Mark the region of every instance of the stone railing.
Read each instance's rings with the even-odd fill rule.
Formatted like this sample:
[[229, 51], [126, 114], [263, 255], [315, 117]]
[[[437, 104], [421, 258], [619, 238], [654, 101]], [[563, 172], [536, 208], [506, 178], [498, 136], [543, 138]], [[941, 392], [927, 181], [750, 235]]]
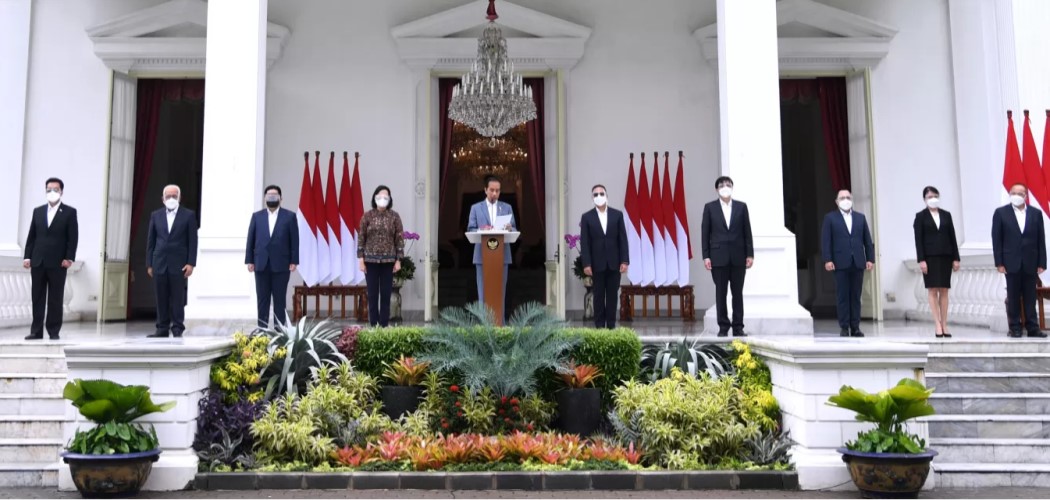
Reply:
[[[31, 272], [23, 267], [23, 258], [0, 256], [0, 327], [28, 326], [32, 323]], [[83, 268], [83, 263], [78, 261], [68, 270], [63, 300], [63, 316], [65, 321], [74, 321], [80, 319], [80, 313], [73, 313], [69, 307], [74, 296], [71, 284], [77, 273]]]
[[[992, 254], [963, 256], [960, 271], [953, 273], [948, 314], [949, 323], [989, 327], [996, 331], [1006, 331], [1005, 301], [1006, 297], [1004, 276], [996, 271]], [[905, 261], [906, 268], [912, 271], [910, 277], [914, 294], [917, 304], [915, 308], [907, 312], [906, 316], [908, 320], [930, 321], [930, 309], [921, 271], [916, 260]]]

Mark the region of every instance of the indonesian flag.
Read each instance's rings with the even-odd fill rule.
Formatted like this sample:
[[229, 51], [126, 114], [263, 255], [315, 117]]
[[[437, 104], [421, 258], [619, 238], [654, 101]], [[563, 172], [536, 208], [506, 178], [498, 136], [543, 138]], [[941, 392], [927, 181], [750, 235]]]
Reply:
[[641, 227], [639, 219], [638, 196], [635, 178], [635, 172], [632, 153], [630, 157], [630, 162], [624, 206], [627, 233], [629, 257], [631, 262], [627, 274], [629, 281], [634, 285], [641, 284], [643, 277], [643, 267], [641, 263], [641, 241], [640, 237]]
[[[350, 190], [351, 192], [351, 206], [354, 211], [353, 218], [355, 235], [358, 237], [357, 232], [359, 230], [360, 222], [364, 214], [364, 208], [358, 164], [359, 160], [359, 153], [355, 153], [355, 162]], [[356, 278], [354, 284], [361, 284], [365, 279], [365, 274], [359, 270], [355, 274]]]
[[317, 233], [316, 243], [318, 277], [317, 278], [318, 283], [329, 283], [333, 277], [330, 272], [330, 258], [325, 202], [319, 164], [319, 150], [315, 155], [315, 163], [312, 183], [315, 221]]
[[1047, 213], [1050, 213], [1050, 200], [1047, 199], [1047, 195], [1043, 172], [1041, 166], [1033, 134], [1031, 128], [1029, 114], [1029, 110], [1024, 110], [1023, 139], [1022, 137], [1023, 153], [1022, 163], [1024, 170], [1030, 195], [1036, 199], [1037, 206], [1042, 206]]
[[665, 285], [667, 280], [666, 270], [667, 264], [665, 260], [664, 225], [661, 190], [659, 175], [658, 154], [654, 153], [652, 185], [652, 193], [650, 198], [652, 219], [653, 219], [653, 231], [652, 236], [654, 248], [654, 284], [658, 286]]
[[329, 281], [335, 281], [341, 276], [342, 258], [340, 219], [334, 171], [334, 152], [331, 151], [327, 180], [326, 198], [325, 202], [326, 212], [326, 225], [328, 233], [329, 251]]
[[666, 271], [665, 285], [670, 285], [678, 279], [678, 262], [677, 235], [670, 177], [669, 170], [669, 154], [665, 152], [665, 165], [662, 189], [662, 204], [661, 209], [663, 217], [664, 262]]
[[306, 286], [313, 286], [318, 283], [317, 254], [317, 237], [316, 218], [314, 214], [314, 201], [308, 159], [309, 155], [307, 151], [304, 155], [304, 170], [299, 202], [299, 209], [297, 214], [300, 248], [299, 256], [300, 264], [296, 267]]
[[1007, 111], [1008, 122], [1003, 182], [1004, 187], [1008, 192], [1013, 184], [1027, 184], [1026, 180], [1025, 171], [1022, 164], [1020, 153], [1012, 118], [1012, 111]]
[[681, 287], [689, 284], [690, 276], [689, 262], [692, 258], [691, 240], [689, 234], [684, 187], [683, 155], [680, 151], [676, 178], [673, 205], [674, 203], [676, 231], [678, 271], [678, 282]]
[[655, 282], [654, 241], [652, 237], [653, 231], [652, 208], [650, 202], [650, 195], [645, 162], [645, 154], [642, 153], [641, 171], [638, 192], [638, 201], [640, 228], [640, 249], [642, 273], [641, 285], [647, 285]]
[[360, 220], [353, 217], [356, 212], [353, 208], [350, 181], [350, 175], [347, 152], [343, 152], [344, 163], [340, 185], [339, 204], [339, 229], [342, 248], [340, 281], [345, 285], [351, 285], [357, 281], [357, 276], [360, 272], [357, 263], [357, 232]]

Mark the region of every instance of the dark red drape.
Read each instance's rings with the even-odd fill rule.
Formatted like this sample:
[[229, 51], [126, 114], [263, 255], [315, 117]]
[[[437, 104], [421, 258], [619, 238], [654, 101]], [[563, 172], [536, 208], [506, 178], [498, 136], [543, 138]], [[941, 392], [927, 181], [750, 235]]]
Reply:
[[545, 186], [545, 142], [544, 119], [544, 78], [525, 78], [523, 82], [531, 88], [537, 112], [537, 118], [526, 123], [529, 169], [532, 181], [532, 193], [537, 211], [537, 215], [540, 227], [545, 230], [545, 202], [544, 198]]
[[137, 103], [135, 157], [132, 203], [131, 237], [133, 241], [138, 230], [145, 198], [159, 193], [146, 193], [150, 179], [160, 124], [161, 109], [164, 102], [175, 101], [198, 101], [204, 99], [204, 80], [177, 80], [143, 79], [137, 82]]
[[833, 190], [851, 189], [847, 103], [846, 96], [845, 79], [840, 77], [825, 78], [789, 80], [780, 80], [780, 96], [782, 101], [798, 101], [803, 103], [814, 100], [819, 100], [825, 149]]
[[439, 83], [439, 108], [438, 117], [440, 125], [439, 130], [439, 155], [440, 188], [439, 195], [439, 214], [446, 198], [447, 184], [450, 175], [452, 155], [451, 149], [453, 125], [453, 121], [448, 117], [448, 113], [454, 87], [461, 82], [459, 78], [440, 78]]

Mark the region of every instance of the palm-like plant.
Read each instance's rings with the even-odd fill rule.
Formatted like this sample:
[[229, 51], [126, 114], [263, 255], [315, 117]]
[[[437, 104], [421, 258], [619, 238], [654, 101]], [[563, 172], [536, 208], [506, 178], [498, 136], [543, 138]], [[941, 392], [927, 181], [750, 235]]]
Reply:
[[475, 392], [488, 386], [497, 397], [521, 395], [530, 395], [536, 391], [537, 371], [549, 369], [561, 374], [566, 372], [565, 361], [568, 352], [579, 341], [560, 334], [564, 324], [549, 313], [543, 305], [536, 303], [525, 304], [514, 313], [505, 328], [497, 328], [491, 310], [482, 303], [475, 302], [462, 309], [445, 309], [441, 314], [441, 321], [431, 329], [424, 341], [427, 345], [427, 352], [419, 358], [430, 363], [432, 368], [438, 371], [453, 371], [462, 375], [466, 387]]
[[275, 360], [265, 371], [263, 377], [266, 382], [265, 398], [269, 399], [278, 394], [284, 393], [289, 394], [302, 392], [316, 370], [323, 366], [336, 367], [347, 361], [345, 356], [341, 354], [335, 344], [342, 333], [341, 329], [326, 319], [309, 325], [305, 316], [296, 324], [288, 322], [283, 325], [276, 325], [274, 329], [261, 329], [261, 333], [269, 338], [267, 351]]
[[63, 390], [63, 397], [71, 402], [81, 415], [98, 425], [87, 431], [77, 430], [68, 448], [75, 453], [110, 455], [117, 453], [128, 453], [150, 451], [158, 448], [158, 439], [151, 424], [147, 429], [133, 422], [138, 418], [149, 414], [167, 411], [175, 406], [175, 400], [159, 404], [152, 402], [148, 386], [127, 386], [107, 380], [87, 380], [77, 379], [67, 383]]
[[672, 369], [676, 367], [685, 373], [695, 377], [706, 371], [713, 379], [733, 374], [734, 370], [730, 355], [724, 348], [716, 344], [700, 344], [698, 340], [690, 343], [684, 337], [679, 343], [666, 343], [662, 346], [652, 345], [647, 346], [643, 349], [641, 362], [644, 373], [648, 373], [649, 380], [653, 381], [669, 377]]
[[847, 448], [854, 451], [896, 453], [919, 453], [925, 450], [925, 440], [916, 435], [907, 433], [904, 424], [909, 420], [935, 414], [935, 409], [927, 402], [934, 389], [929, 389], [913, 379], [903, 378], [894, 387], [874, 394], [848, 386], [842, 386], [839, 394], [830, 396], [826, 404], [856, 412], [856, 421], [876, 423], [876, 428], [858, 434], [858, 440], [845, 443]]

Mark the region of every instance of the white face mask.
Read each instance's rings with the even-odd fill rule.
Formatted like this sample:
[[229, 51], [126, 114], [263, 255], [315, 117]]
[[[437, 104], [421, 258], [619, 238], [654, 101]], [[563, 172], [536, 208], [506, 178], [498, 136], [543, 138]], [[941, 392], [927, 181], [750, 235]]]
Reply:
[[732, 187], [725, 186], [723, 187], [718, 189], [718, 193], [720, 197], [724, 198], [728, 198], [732, 195], [733, 191]]
[[179, 206], [179, 200], [174, 198], [168, 198], [170, 199], [166, 199], [164, 203], [168, 210], [174, 210], [178, 208]]
[[46, 194], [46, 198], [49, 203], [54, 204], [58, 202], [61, 198], [61, 194], [55, 191], [48, 191]]
[[389, 204], [389, 198], [382, 196], [376, 196], [375, 199], [376, 205], [380, 208], [386, 208]]
[[931, 208], [935, 209], [939, 207], [940, 203], [940, 202], [939, 198], [933, 197], [935, 198], [930, 198], [926, 200], [926, 203], [929, 208]]
[[1019, 207], [1025, 204], [1025, 197], [1020, 195], [1014, 194], [1010, 196], [1011, 204], [1015, 206], [1015, 207]]
[[839, 208], [843, 211], [848, 211], [852, 209], [853, 205], [853, 203], [851, 199], [843, 199], [838, 202], [838, 204]]
[[592, 199], [594, 200], [594, 204], [599, 207], [605, 206], [607, 202], [607, 198], [604, 196], [596, 196]]

